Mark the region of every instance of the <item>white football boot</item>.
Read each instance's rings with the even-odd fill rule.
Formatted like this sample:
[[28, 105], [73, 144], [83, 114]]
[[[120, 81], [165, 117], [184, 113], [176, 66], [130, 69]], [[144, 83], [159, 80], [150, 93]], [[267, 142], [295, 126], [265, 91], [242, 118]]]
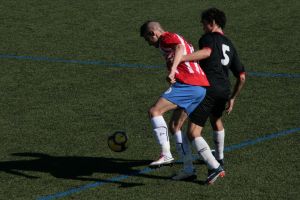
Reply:
[[164, 166], [169, 166], [173, 164], [174, 158], [171, 156], [161, 155], [158, 160], [154, 161], [151, 163], [150, 163], [149, 167], [152, 168], [158, 168]]

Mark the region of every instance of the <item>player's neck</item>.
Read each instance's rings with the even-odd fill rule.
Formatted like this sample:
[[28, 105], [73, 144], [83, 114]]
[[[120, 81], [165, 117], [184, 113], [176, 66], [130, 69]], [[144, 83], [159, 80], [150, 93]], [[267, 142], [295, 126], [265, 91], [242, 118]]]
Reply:
[[222, 29], [223, 28], [221, 28], [217, 26], [215, 26], [212, 30], [212, 32], [216, 32], [221, 34], [224, 35], [224, 33]]

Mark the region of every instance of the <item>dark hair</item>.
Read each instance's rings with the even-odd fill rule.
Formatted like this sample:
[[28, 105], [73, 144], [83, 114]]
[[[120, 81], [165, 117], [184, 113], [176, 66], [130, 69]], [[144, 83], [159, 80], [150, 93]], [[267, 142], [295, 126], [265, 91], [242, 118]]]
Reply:
[[226, 17], [224, 12], [216, 8], [210, 8], [208, 9], [203, 11], [201, 15], [201, 20], [202, 22], [205, 21], [209, 23], [213, 23], [213, 21], [223, 29], [225, 28], [226, 21]]
[[147, 20], [149, 21], [144, 22], [142, 26], [140, 28], [140, 36], [143, 37], [144, 37], [144, 36], [147, 31], [149, 22], [150, 23], [154, 21], [150, 20]]

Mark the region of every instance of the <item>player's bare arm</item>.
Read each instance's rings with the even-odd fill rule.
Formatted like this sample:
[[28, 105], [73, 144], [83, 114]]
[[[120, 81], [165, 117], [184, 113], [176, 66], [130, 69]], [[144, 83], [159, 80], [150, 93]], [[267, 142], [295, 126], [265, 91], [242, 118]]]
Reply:
[[236, 80], [234, 88], [231, 96], [228, 102], [226, 110], [226, 111], [229, 115], [232, 110], [234, 105], [234, 103], [236, 98], [242, 89], [245, 83], [246, 79], [245, 73], [242, 73]]
[[197, 61], [205, 59], [209, 57], [210, 57], [212, 50], [209, 48], [204, 48], [202, 49], [197, 51], [191, 54], [184, 55], [181, 60], [182, 62], [187, 61]]
[[180, 44], [178, 44], [177, 46], [176, 44], [174, 58], [172, 65], [171, 69], [170, 67], [170, 72], [167, 78], [168, 82], [172, 84], [176, 82], [175, 78], [175, 74], [177, 69], [177, 67], [181, 61], [182, 58], [184, 53], [184, 49], [185, 49], [184, 45]]

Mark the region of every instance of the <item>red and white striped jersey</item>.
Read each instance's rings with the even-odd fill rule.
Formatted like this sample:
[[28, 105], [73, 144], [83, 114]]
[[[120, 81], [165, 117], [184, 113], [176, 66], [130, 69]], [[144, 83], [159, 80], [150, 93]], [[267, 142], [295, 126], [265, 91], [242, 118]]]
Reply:
[[[185, 84], [201, 86], [209, 86], [209, 83], [207, 79], [205, 74], [198, 63], [198, 62], [189, 61], [187, 62], [182, 62], [178, 65], [177, 70], [175, 76], [176, 81], [178, 81]], [[164, 32], [161, 36], [159, 43], [159, 47], [162, 52], [164, 57], [165, 57], [168, 70], [170, 70], [174, 56], [175, 52], [175, 47], [179, 44], [180, 44], [184, 45], [185, 49], [184, 50], [184, 55], [189, 54], [194, 52], [194, 50], [193, 46], [186, 41], [183, 37], [177, 34], [169, 32]]]

